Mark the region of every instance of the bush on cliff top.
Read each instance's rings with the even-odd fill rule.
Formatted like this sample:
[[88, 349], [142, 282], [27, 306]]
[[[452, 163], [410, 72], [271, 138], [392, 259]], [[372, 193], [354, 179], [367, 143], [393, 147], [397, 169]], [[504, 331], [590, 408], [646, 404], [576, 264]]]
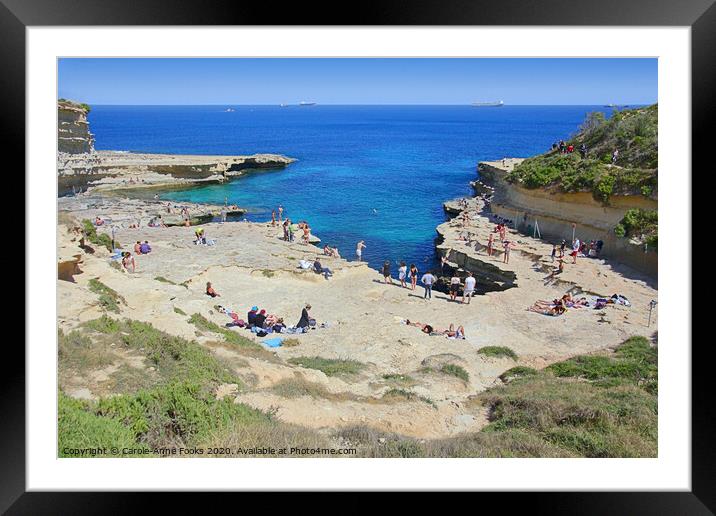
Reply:
[[[508, 181], [519, 184], [527, 188], [555, 188], [564, 192], [591, 192], [594, 198], [604, 204], [608, 204], [611, 196], [628, 194], [650, 196], [657, 188], [657, 168], [658, 158], [657, 135], [658, 109], [656, 104], [649, 107], [616, 112], [607, 120], [602, 113], [590, 113], [576, 134], [567, 143], [575, 146], [575, 151], [569, 155], [553, 151], [527, 159], [513, 169], [507, 176]], [[616, 166], [611, 164], [611, 155], [615, 148], [620, 151]], [[584, 143], [588, 149], [586, 157], [582, 158], [577, 149]]]
[[615, 234], [619, 237], [627, 237], [646, 244], [653, 249], [658, 249], [658, 210], [631, 209], [626, 212], [624, 217], [615, 228]]

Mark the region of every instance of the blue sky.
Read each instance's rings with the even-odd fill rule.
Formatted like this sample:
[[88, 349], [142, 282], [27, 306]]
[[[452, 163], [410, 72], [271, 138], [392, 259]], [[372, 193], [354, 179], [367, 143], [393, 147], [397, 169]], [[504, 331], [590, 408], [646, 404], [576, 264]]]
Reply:
[[588, 105], [609, 104], [649, 104], [657, 101], [657, 59], [606, 58], [574, 59], [507, 58], [369, 59], [270, 58], [252, 59], [81, 58], [64, 58], [59, 60], [58, 96], [90, 104], [169, 105], [230, 104], [265, 104], [296, 103], [303, 100], [327, 104], [467, 104], [474, 101], [502, 100], [510, 105], [565, 104]]

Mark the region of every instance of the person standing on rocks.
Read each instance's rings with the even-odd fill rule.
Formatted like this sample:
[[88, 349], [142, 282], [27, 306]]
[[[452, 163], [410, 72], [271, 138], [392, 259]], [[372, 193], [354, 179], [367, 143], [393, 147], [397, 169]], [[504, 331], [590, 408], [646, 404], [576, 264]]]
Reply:
[[472, 272], [468, 272], [465, 281], [462, 299], [463, 304], [467, 298], [467, 304], [470, 304], [471, 297], [474, 295], [474, 291], [476, 284], [476, 280], [473, 276]]
[[509, 262], [510, 253], [512, 246], [513, 248], [513, 243], [509, 241], [504, 241], [504, 248], [503, 263], [508, 264]]
[[441, 275], [444, 275], [444, 270], [446, 263], [447, 265], [448, 260], [446, 255], [442, 255], [441, 258]]
[[276, 226], [276, 211], [274, 210], [272, 210], [272, 220], [271, 224], [272, 226]]
[[451, 301], [456, 301], [456, 296], [457, 298], [459, 287], [460, 289], [461, 282], [460, 278], [456, 275], [456, 271], [452, 277], [451, 276], [450, 283], [449, 293]]
[[579, 255], [580, 249], [580, 242], [578, 238], [573, 242], [573, 245], [571, 255], [573, 258], [573, 264], [576, 264], [577, 258], [578, 253]]
[[431, 299], [432, 288], [435, 281], [436, 281], [436, 277], [429, 271], [421, 277], [421, 282], [423, 283], [425, 291], [424, 294], [424, 299]]
[[282, 219], [283, 209], [282, 205], [279, 205], [278, 208], [278, 222], [281, 223]]
[[384, 277], [384, 281], [387, 285], [388, 283], [392, 285], [392, 282], [390, 270], [390, 261], [386, 260], [383, 265], [382, 272]]
[[363, 240], [362, 240], [357, 243], [356, 252], [356, 254], [358, 258], [358, 261], [362, 261], [362, 251], [366, 246]]
[[405, 262], [401, 262], [400, 264], [399, 271], [399, 279], [402, 287], [407, 289], [407, 285], [405, 280], [407, 275], [407, 268]]
[[487, 254], [488, 256], [492, 256], [493, 252], [494, 240], [494, 233], [490, 233], [488, 238], [487, 249]]
[[411, 283], [411, 290], [415, 291], [417, 280], [418, 270], [415, 264], [411, 264], [409, 270], [410, 277]]

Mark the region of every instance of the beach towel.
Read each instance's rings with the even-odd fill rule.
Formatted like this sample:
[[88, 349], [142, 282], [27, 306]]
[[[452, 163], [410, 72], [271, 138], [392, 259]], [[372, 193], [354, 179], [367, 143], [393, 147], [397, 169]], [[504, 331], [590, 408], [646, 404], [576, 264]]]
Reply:
[[263, 340], [262, 343], [267, 346], [271, 348], [280, 347], [283, 340], [283, 337], [274, 337], [276, 338], [267, 339]]

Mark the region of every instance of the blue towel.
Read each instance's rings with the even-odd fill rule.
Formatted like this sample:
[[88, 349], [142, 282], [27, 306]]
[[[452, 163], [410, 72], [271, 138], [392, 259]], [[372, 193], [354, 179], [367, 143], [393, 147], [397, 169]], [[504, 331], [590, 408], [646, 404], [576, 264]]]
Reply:
[[275, 337], [275, 338], [263, 340], [262, 343], [269, 347], [273, 348], [276, 347], [280, 347], [283, 340], [283, 337]]

